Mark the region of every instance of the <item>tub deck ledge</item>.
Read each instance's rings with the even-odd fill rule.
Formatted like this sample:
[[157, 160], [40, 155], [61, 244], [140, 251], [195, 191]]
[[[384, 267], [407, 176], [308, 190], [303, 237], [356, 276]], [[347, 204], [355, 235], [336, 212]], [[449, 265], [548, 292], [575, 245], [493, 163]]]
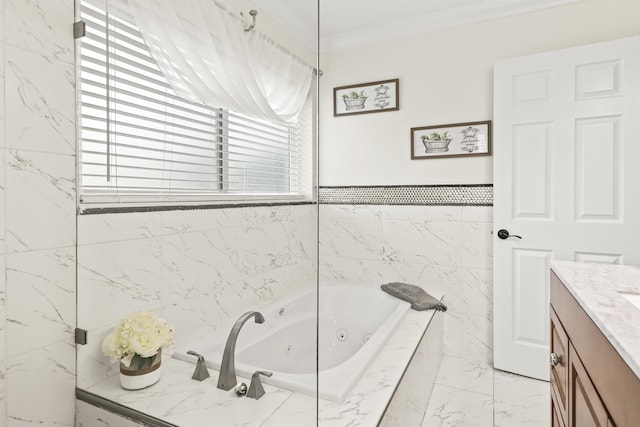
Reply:
[[[79, 393], [78, 398], [96, 406], [110, 408], [104, 401], [112, 401], [118, 407], [127, 409], [129, 414], [139, 413], [161, 421], [158, 425], [167, 426], [192, 427], [205, 425], [213, 419], [223, 420], [228, 427], [251, 425], [273, 427], [285, 425], [316, 426], [316, 398], [271, 386], [265, 385], [266, 394], [259, 400], [236, 397], [233, 390], [223, 391], [216, 388], [218, 372], [212, 371], [210, 379], [200, 382], [192, 380], [193, 364], [168, 357], [163, 358], [163, 372], [160, 381], [147, 389], [132, 391], [121, 389], [117, 375], [84, 390], [89, 393]], [[409, 310], [394, 333], [389, 339], [344, 402], [337, 403], [319, 399], [319, 424], [325, 427], [351, 425], [370, 427], [384, 424], [385, 411], [391, 412], [390, 402], [403, 377], [406, 369], [434, 317], [443, 313], [431, 310], [424, 312]], [[239, 382], [251, 383], [249, 378], [237, 377]], [[435, 297], [442, 298], [442, 293], [431, 292]], [[442, 345], [441, 335], [438, 345]]]

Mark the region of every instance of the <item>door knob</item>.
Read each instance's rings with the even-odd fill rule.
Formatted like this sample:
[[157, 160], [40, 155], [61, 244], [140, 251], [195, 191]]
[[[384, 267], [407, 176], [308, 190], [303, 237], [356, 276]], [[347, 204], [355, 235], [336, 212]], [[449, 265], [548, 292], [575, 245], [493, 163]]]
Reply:
[[559, 363], [560, 365], [560, 356], [554, 353], [551, 353], [550, 358], [550, 362], [552, 366], [557, 366]]
[[518, 235], [511, 235], [508, 230], [504, 229], [500, 229], [497, 234], [498, 238], [504, 240], [511, 237], [522, 239], [522, 237]]

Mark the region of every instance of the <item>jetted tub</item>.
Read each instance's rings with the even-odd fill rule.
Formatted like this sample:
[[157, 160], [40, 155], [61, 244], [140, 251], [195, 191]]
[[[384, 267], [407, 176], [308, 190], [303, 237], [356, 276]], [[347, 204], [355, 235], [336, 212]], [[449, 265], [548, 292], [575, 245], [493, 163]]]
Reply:
[[[410, 308], [409, 304], [387, 294], [378, 288], [363, 285], [324, 283], [320, 286], [319, 299], [319, 320], [316, 324], [316, 292], [315, 288], [290, 297], [259, 311], [265, 316], [264, 324], [257, 324], [250, 318], [240, 332], [236, 345], [235, 362], [236, 375], [248, 378], [257, 370], [273, 371], [273, 377], [261, 377], [263, 382], [289, 390], [315, 396], [317, 382], [319, 398], [338, 402], [343, 401]], [[194, 341], [177, 349], [173, 357], [194, 363], [196, 358], [186, 354], [189, 349], [204, 355], [209, 367], [219, 370], [226, 340], [233, 322], [209, 338]], [[318, 347], [318, 381], [316, 377], [316, 343]], [[211, 375], [217, 381], [218, 372]]]

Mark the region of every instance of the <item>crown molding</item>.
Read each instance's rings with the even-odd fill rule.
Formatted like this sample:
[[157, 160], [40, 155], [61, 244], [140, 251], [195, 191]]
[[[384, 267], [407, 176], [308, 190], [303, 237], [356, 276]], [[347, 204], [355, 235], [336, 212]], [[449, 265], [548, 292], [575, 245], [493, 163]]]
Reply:
[[449, 9], [438, 12], [417, 16], [380, 25], [378, 24], [365, 27], [353, 31], [323, 36], [320, 39], [320, 52], [327, 52], [339, 50], [343, 50], [380, 43], [386, 41], [448, 28], [519, 14], [580, 2], [585, 0], [495, 0], [479, 2], [475, 6]]

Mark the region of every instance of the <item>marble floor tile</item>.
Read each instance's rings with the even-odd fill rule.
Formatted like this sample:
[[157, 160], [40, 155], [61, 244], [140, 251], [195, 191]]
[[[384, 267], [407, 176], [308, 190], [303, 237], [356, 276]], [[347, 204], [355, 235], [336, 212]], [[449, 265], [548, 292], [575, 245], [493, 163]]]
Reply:
[[546, 427], [550, 426], [550, 388], [549, 383], [497, 370], [484, 362], [445, 355], [436, 382], [422, 426], [429, 427]]
[[503, 402], [518, 402], [527, 401], [536, 402], [549, 400], [550, 387], [549, 382], [529, 378], [498, 370], [494, 370], [494, 396], [495, 400]]
[[494, 427], [546, 427], [550, 425], [550, 386], [548, 382], [533, 379], [516, 375], [506, 372], [494, 370]]
[[454, 426], [477, 427], [487, 427], [493, 425], [493, 400], [491, 396], [436, 384], [434, 388], [426, 414], [422, 424], [423, 427], [450, 427]]
[[494, 427], [547, 427], [551, 425], [550, 408], [550, 402], [540, 403], [527, 402], [517, 403], [513, 402], [509, 403], [496, 401], [494, 403]]
[[435, 383], [445, 386], [474, 392], [489, 395], [493, 395], [493, 367], [481, 361], [474, 361], [456, 357], [444, 357]]

